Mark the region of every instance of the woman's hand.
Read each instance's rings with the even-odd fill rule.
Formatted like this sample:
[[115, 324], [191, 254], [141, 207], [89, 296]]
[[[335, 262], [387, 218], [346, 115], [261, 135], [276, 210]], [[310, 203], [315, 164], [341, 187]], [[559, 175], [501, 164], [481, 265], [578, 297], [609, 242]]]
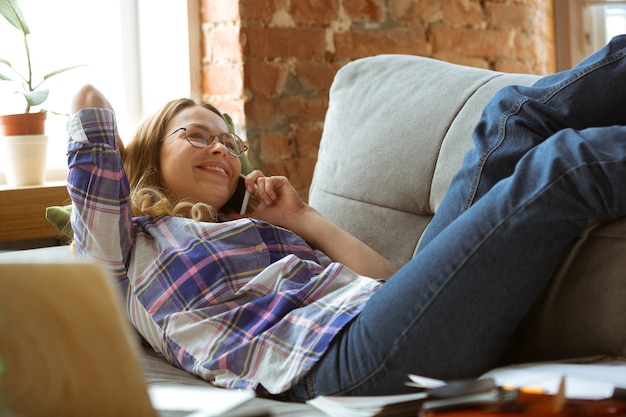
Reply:
[[251, 215], [251, 217], [294, 230], [297, 226], [308, 207], [302, 200], [287, 178], [282, 176], [273, 176], [267, 177], [257, 170], [249, 174], [246, 178], [246, 187], [248, 192], [260, 203]]
[[[71, 113], [74, 114], [85, 108], [102, 108], [114, 110], [111, 104], [103, 94], [92, 85], [87, 84], [82, 87], [75, 95], [70, 105]], [[116, 142], [121, 155], [123, 154], [124, 148], [124, 144], [119, 135], [116, 131]]]
[[74, 97], [71, 103], [71, 112], [73, 114], [84, 108], [104, 108], [113, 110], [113, 107], [103, 94], [92, 85], [87, 84], [80, 88]]

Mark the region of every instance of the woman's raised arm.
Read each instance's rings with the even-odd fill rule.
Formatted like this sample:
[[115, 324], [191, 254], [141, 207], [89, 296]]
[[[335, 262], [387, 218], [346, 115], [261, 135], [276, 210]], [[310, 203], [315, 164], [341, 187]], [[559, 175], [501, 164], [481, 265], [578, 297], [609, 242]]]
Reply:
[[[105, 108], [114, 111], [113, 107], [103, 94], [93, 86], [89, 84], [82, 86], [75, 95], [71, 103], [71, 113], [74, 114], [85, 108]], [[123, 154], [124, 149], [124, 145], [118, 131], [116, 131], [116, 143], [121, 155]]]

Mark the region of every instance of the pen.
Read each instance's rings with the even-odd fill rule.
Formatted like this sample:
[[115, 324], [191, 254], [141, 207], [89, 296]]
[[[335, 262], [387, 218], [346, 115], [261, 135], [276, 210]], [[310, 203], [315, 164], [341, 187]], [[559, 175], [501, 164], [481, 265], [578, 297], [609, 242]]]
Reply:
[[505, 386], [501, 386], [502, 389], [511, 391], [513, 390], [517, 390], [521, 393], [528, 394], [532, 394], [539, 395], [547, 393], [544, 389], [535, 387], [523, 387]]

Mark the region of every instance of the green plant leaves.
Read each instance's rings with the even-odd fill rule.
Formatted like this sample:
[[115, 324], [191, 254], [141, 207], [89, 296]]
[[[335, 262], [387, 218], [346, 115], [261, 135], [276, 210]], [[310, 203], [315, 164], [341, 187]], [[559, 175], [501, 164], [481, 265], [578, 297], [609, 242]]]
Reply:
[[[76, 65], [60, 69], [49, 73], [44, 76], [42, 81], [35, 85], [33, 84], [31, 62], [27, 36], [31, 32], [19, 7], [16, 0], [0, 0], [0, 13], [5, 17], [8, 22], [22, 32], [24, 37], [24, 44], [28, 68], [27, 78], [16, 72], [16, 74], [23, 79], [21, 80], [14, 79], [0, 73], [0, 81], [11, 81], [21, 83], [24, 91], [22, 93], [27, 102], [27, 106], [25, 112], [28, 113], [31, 107], [40, 105], [49, 97], [49, 90], [39, 88], [48, 78], [81, 66], [83, 65]], [[0, 58], [0, 64], [6, 65], [15, 72], [15, 70], [7, 60]]]
[[16, 0], [0, 0], [0, 13], [5, 17], [8, 22], [19, 30], [25, 35], [29, 34], [30, 32], [29, 28], [19, 7]]
[[0, 80], [7, 81], [17, 81], [15, 80], [0, 73]]
[[23, 94], [27, 101], [31, 106], [36, 106], [41, 104], [48, 98], [49, 94], [49, 89], [41, 89], [36, 91], [24, 92]]
[[[20, 81], [13, 78], [7, 76], [1, 73], [0, 74], [0, 80], [7, 81], [11, 81], [20, 82]], [[6, 65], [8, 67], [15, 72], [15, 71], [9, 61], [2, 58], [0, 58], [0, 64]]]
[[45, 80], [51, 77], [70, 70], [80, 67], [85, 66], [84, 64], [79, 64], [81, 65], [75, 65], [56, 70], [47, 74], [43, 76], [44, 81]]

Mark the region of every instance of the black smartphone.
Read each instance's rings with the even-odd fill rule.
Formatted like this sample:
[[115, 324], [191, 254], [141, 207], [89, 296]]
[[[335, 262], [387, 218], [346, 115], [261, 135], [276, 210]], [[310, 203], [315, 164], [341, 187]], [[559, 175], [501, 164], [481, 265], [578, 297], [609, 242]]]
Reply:
[[229, 209], [243, 216], [246, 212], [249, 200], [250, 195], [246, 188], [245, 183], [245, 176], [241, 175], [238, 181], [237, 187], [232, 197], [228, 200], [224, 206], [224, 208]]

